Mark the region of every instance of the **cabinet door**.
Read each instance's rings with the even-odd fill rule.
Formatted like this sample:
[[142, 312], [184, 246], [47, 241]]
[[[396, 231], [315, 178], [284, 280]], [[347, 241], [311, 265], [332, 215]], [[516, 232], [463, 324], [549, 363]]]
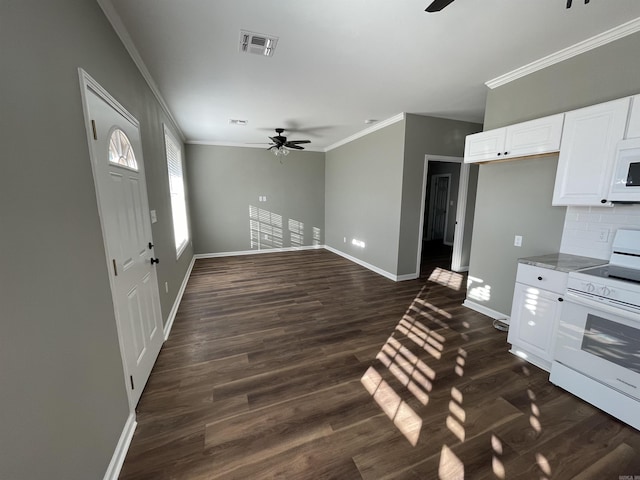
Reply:
[[616, 143], [624, 137], [630, 98], [626, 98], [565, 113], [565, 118], [552, 205], [585, 205], [596, 206], [605, 204], [612, 173]]
[[564, 113], [517, 124], [507, 127], [504, 157], [513, 157], [542, 154], [560, 150], [560, 143], [562, 135], [562, 129], [564, 118]]
[[506, 134], [506, 128], [501, 128], [467, 136], [465, 142], [464, 163], [471, 163], [480, 162], [494, 160], [503, 156]]
[[[515, 353], [533, 354], [546, 362], [551, 362], [553, 353], [555, 332], [560, 311], [559, 295], [555, 293], [522, 284], [516, 282], [508, 336], [508, 342], [512, 344]], [[544, 367], [549, 365], [538, 365]]]
[[629, 118], [629, 123], [626, 138], [640, 138], [640, 95], [635, 95], [637, 96], [632, 97], [632, 104], [630, 113]]

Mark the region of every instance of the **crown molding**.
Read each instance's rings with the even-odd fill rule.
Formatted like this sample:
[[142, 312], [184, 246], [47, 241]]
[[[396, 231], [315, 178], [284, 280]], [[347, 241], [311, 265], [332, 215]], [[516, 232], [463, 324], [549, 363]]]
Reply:
[[404, 112], [399, 114], [385, 120], [379, 122], [374, 125], [346, 138], [335, 143], [325, 148], [323, 152], [327, 152], [365, 136], [376, 131], [398, 122], [404, 120], [406, 116]]
[[494, 89], [515, 80], [545, 68], [576, 56], [634, 33], [640, 31], [640, 17], [639, 17], [585, 40], [509, 72], [486, 82], [485, 85], [491, 89]]
[[137, 67], [162, 108], [174, 125], [182, 141], [185, 142], [186, 138], [179, 125], [172, 114], [159, 89], [136, 48], [125, 26], [110, 0], [96, 0], [99, 5]]
[[[204, 141], [190, 140], [185, 142], [186, 144], [191, 145], [213, 146], [232, 147], [246, 148], [267, 149], [269, 144], [266, 142], [263, 144], [249, 144], [232, 142], [212, 141]], [[305, 146], [303, 151], [310, 152], [318, 152], [322, 153], [326, 150], [318, 146], [317, 148]], [[296, 150], [292, 148], [291, 152], [295, 152]]]

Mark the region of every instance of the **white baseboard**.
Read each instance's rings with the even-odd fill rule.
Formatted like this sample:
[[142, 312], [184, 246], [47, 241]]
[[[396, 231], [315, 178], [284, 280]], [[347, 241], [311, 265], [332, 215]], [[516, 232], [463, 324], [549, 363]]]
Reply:
[[122, 467], [133, 436], [137, 425], [135, 413], [131, 412], [126, 422], [107, 470], [103, 478], [105, 480], [117, 480]]
[[168, 338], [174, 322], [180, 304], [189, 279], [197, 256], [194, 255], [191, 260], [190, 264], [186, 272], [182, 283], [175, 300], [164, 327], [164, 340], [166, 341]]
[[196, 259], [215, 258], [233, 256], [239, 256], [259, 254], [277, 253], [321, 249], [326, 247], [323, 245], [315, 245], [311, 246], [290, 247], [278, 248], [273, 248], [258, 250], [233, 251], [229, 252], [210, 253], [198, 254], [194, 255], [195, 260]]
[[[400, 281], [398, 276], [366, 262], [329, 246], [325, 245], [325, 249], [334, 253], [355, 263], [364, 267], [389, 279], [395, 281]], [[418, 277], [412, 276], [412, 279]], [[405, 280], [409, 278], [402, 278]], [[405, 277], [404, 275], [401, 277]]]
[[500, 319], [504, 321], [508, 324], [510, 318], [509, 316], [485, 306], [469, 300], [470, 299], [465, 299], [462, 306], [464, 306], [494, 319]]
[[325, 249], [332, 252], [368, 269], [394, 281], [400, 281], [411, 280], [419, 278], [419, 274], [415, 273], [396, 275], [382, 269], [336, 249], [326, 245], [318, 245], [314, 246], [291, 247], [281, 248], [276, 248], [260, 250], [252, 250], [212, 253], [195, 254], [194, 259], [218, 258], [223, 257], [273, 253], [320, 249]]
[[413, 280], [419, 278], [419, 274], [415, 273], [411, 273], [409, 274], [397, 275], [395, 281], [402, 281]]

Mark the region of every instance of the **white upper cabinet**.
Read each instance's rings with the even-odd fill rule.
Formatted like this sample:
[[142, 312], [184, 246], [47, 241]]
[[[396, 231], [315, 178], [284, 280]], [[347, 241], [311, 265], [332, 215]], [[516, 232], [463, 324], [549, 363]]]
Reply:
[[464, 159], [465, 163], [473, 163], [507, 159], [547, 153], [559, 150], [563, 124], [564, 114], [558, 114], [517, 124], [502, 128], [478, 133], [466, 137]]
[[565, 114], [565, 118], [552, 205], [567, 205], [600, 206], [608, 204], [607, 196], [614, 160], [616, 144], [624, 137], [631, 98], [625, 98], [572, 111]]
[[640, 138], [640, 95], [635, 95], [637, 96], [632, 97], [632, 102], [631, 109], [629, 117], [629, 122], [627, 132], [625, 138]]
[[465, 142], [464, 163], [473, 163], [494, 160], [501, 157], [504, 151], [506, 135], [506, 128], [500, 128], [466, 136]]
[[515, 157], [542, 154], [557, 151], [560, 149], [563, 124], [564, 120], [564, 113], [517, 124], [507, 127], [507, 131], [504, 156]]

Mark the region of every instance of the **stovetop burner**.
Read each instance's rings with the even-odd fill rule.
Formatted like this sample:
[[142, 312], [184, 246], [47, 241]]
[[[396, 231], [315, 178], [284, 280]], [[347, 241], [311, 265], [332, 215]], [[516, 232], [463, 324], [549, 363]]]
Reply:
[[610, 278], [615, 280], [630, 281], [628, 282], [640, 283], [640, 270], [622, 267], [617, 265], [606, 264], [608, 265], [593, 267], [579, 271], [579, 273], [585, 274], [605, 279]]

